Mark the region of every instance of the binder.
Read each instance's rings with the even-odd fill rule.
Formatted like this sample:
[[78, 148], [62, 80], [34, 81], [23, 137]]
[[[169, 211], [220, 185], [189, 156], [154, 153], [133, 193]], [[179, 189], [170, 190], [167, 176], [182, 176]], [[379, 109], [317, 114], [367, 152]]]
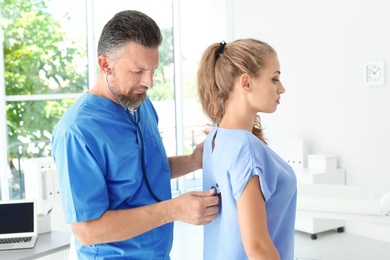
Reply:
[[43, 199], [50, 200], [54, 200], [55, 198], [55, 192], [54, 179], [55, 171], [51, 169], [46, 169], [46, 170], [42, 172]]

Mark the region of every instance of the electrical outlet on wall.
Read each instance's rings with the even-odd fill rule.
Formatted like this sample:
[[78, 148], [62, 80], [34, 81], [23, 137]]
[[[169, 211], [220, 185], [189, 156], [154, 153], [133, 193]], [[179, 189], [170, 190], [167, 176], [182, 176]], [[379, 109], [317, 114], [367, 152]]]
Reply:
[[384, 69], [384, 62], [382, 61], [376, 61], [372, 62], [369, 62], [365, 63], [364, 69], [364, 73], [365, 83], [367, 85], [375, 86], [373, 85], [384, 85], [385, 70]]

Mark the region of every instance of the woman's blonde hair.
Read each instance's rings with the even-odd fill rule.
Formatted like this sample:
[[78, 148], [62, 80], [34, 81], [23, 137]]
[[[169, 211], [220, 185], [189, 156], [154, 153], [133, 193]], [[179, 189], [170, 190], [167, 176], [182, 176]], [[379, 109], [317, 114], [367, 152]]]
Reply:
[[[204, 52], [200, 62], [197, 76], [198, 90], [198, 97], [204, 112], [214, 124], [219, 124], [225, 112], [224, 105], [233, 87], [235, 79], [245, 73], [254, 78], [259, 77], [266, 65], [269, 58], [276, 55], [275, 51], [271, 46], [264, 42], [254, 39], [249, 38], [237, 40], [227, 44], [223, 42], [210, 45]], [[253, 126], [252, 133], [266, 143], [260, 121], [260, 117], [256, 115]]]

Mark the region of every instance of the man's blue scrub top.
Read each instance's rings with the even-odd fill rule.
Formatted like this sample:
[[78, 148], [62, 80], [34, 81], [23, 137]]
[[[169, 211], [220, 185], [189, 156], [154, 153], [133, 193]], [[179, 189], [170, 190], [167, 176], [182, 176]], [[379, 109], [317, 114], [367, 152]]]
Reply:
[[[124, 209], [137, 207], [155, 203], [146, 187], [143, 177], [141, 165], [140, 141], [136, 126], [131, 121], [123, 107], [105, 98], [85, 93], [70, 107], [57, 124], [54, 130], [52, 140], [52, 151], [59, 177], [60, 191], [67, 223], [81, 222], [99, 218], [107, 210]], [[122, 259], [169, 259], [169, 253], [172, 247], [173, 233], [173, 223], [169, 223], [131, 239], [114, 243], [100, 244], [86, 247], [75, 241], [79, 259], [103, 259], [107, 257]], [[150, 100], [147, 98], [140, 108], [140, 125], [144, 139], [146, 171], [149, 181], [154, 193], [162, 200], [171, 199], [170, 172], [168, 161], [158, 128], [158, 116]], [[127, 225], [134, 225], [133, 221], [129, 219]]]

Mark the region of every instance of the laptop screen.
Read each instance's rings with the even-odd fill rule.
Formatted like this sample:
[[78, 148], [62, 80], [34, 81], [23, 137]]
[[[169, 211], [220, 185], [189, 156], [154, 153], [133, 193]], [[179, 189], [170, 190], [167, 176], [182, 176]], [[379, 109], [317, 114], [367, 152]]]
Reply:
[[0, 203], [0, 234], [6, 234], [25, 233], [34, 232], [34, 202], [23, 202], [21, 203], [6, 203], [4, 204]]

